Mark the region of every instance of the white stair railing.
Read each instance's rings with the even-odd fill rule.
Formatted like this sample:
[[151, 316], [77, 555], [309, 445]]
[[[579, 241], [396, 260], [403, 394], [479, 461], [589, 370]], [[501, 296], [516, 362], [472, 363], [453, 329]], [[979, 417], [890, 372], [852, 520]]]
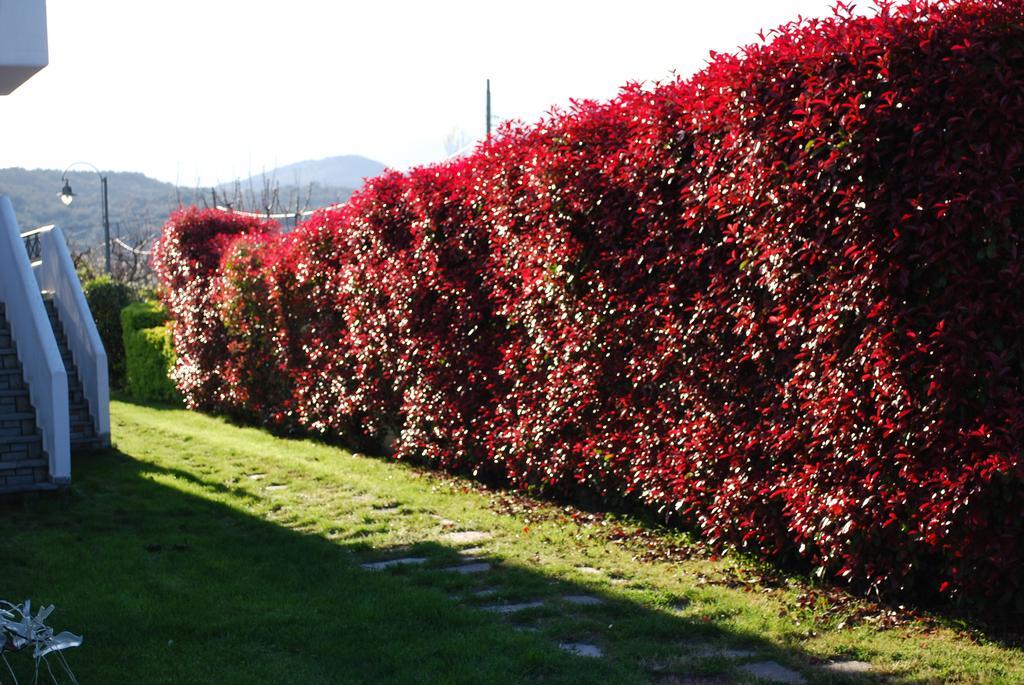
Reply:
[[102, 444], [107, 447], [110, 443], [109, 388], [107, 356], [61, 230], [53, 226], [46, 226], [21, 235], [25, 241], [38, 241], [38, 254], [31, 254], [36, 280], [41, 291], [51, 293], [62, 325], [68, 346], [72, 354], [89, 408], [95, 432]]
[[0, 297], [6, 305], [6, 314], [17, 349], [32, 404], [35, 410], [37, 424], [41, 431], [43, 447], [49, 457], [49, 470], [52, 483], [61, 484], [69, 482], [71, 476], [69, 409], [67, 376], [55, 337], [21, 236], [10, 200], [6, 197], [0, 197]]

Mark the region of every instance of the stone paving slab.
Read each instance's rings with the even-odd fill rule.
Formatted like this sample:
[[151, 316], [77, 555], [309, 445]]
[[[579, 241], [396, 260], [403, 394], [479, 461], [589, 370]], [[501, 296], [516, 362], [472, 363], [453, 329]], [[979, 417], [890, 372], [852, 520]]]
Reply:
[[782, 683], [786, 685], [803, 685], [807, 682], [802, 675], [791, 669], [787, 668], [776, 662], [772, 661], [761, 661], [742, 665], [738, 667], [744, 671], [761, 679], [774, 683]]
[[604, 603], [604, 600], [598, 597], [592, 595], [578, 594], [571, 594], [567, 595], [563, 595], [562, 600], [568, 603], [583, 606], [589, 606], [600, 605]]
[[825, 664], [820, 667], [823, 671], [835, 674], [849, 675], [866, 674], [872, 672], [872, 665], [868, 662], [852, 660], [846, 661], [835, 661]]
[[447, 567], [442, 569], [443, 571], [456, 573], [464, 575], [482, 573], [492, 570], [492, 564], [484, 562], [479, 562]]
[[488, 540], [492, 537], [491, 533], [480, 531], [457, 531], [443, 535], [442, 538], [447, 541], [456, 544], [476, 544]]
[[426, 562], [428, 558], [420, 557], [409, 557], [375, 562], [365, 563], [360, 566], [367, 570], [382, 570], [394, 567], [409, 565], [419, 565]]
[[688, 641], [677, 644], [679, 648], [683, 653], [679, 655], [684, 658], [723, 658], [736, 660], [752, 658], [759, 653], [755, 650], [736, 647], [730, 647], [706, 642]]
[[664, 674], [656, 677], [652, 682], [656, 685], [732, 685], [733, 681], [720, 676], [696, 676], [676, 674]]
[[560, 648], [575, 655], [593, 658], [599, 658], [603, 656], [603, 651], [599, 646], [586, 643], [559, 643]]
[[757, 652], [750, 650], [743, 649], [723, 648], [710, 647], [694, 653], [693, 655], [705, 658], [710, 657], [717, 657], [736, 660], [743, 659], [747, 659], [756, 656]]
[[510, 614], [525, 610], [544, 606], [544, 601], [535, 601], [512, 604], [494, 605], [483, 607], [483, 610], [504, 615]]
[[453, 527], [457, 525], [457, 522], [435, 514], [432, 514], [431, 517], [438, 521], [441, 526], [445, 528]]

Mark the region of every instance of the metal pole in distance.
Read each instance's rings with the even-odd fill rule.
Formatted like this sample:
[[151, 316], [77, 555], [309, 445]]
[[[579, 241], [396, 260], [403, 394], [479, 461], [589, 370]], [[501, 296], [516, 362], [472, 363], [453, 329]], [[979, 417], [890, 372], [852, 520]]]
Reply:
[[102, 199], [102, 216], [104, 229], [105, 249], [105, 258], [106, 274], [112, 275], [111, 260], [110, 229], [109, 220], [108, 195], [107, 178], [106, 176], [101, 175]]
[[491, 137], [492, 116], [491, 111], [491, 98], [490, 79], [487, 79], [486, 84], [486, 133], [488, 141]]

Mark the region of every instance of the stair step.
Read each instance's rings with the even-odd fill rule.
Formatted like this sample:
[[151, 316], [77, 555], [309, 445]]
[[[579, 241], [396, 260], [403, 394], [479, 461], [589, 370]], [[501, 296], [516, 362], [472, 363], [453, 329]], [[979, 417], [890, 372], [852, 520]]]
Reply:
[[9, 421], [30, 419], [34, 419], [35, 417], [34, 413], [26, 412], [13, 412], [5, 414], [0, 413], [0, 421]]
[[43, 482], [23, 485], [7, 486], [0, 486], [0, 495], [36, 492], [51, 492], [59, 489], [58, 486], [50, 482]]
[[85, 451], [92, 451], [101, 449], [102, 446], [98, 438], [94, 437], [83, 440], [72, 440], [70, 445], [73, 453]]
[[41, 445], [41, 436], [37, 434], [36, 435], [22, 436], [9, 436], [0, 438], [0, 442], [8, 444], [26, 444], [39, 442]]
[[48, 460], [44, 458], [38, 458], [36, 459], [32, 459], [16, 461], [0, 461], [0, 472], [24, 468], [32, 468], [48, 466]]
[[[84, 396], [73, 353], [68, 344], [66, 335], [52, 294], [45, 293], [43, 297], [48, 317], [68, 379], [70, 443], [74, 451], [96, 450], [102, 446], [96, 433], [88, 403]], [[0, 357], [16, 353], [16, 349], [9, 335], [6, 319], [0, 314]], [[55, 489], [51, 482], [32, 485], [26, 484], [0, 487], [0, 493]], [[15, 468], [44, 467], [48, 464], [45, 459], [25, 459], [0, 466], [4, 472]], [[41, 445], [42, 437], [38, 434], [0, 439], [3, 443]], [[14, 377], [22, 378], [21, 368], [5, 369], [0, 368], [0, 378], [5, 378], [12, 386]], [[34, 413], [14, 412], [6, 415], [0, 414], [0, 420], [24, 420], [36, 418]], [[14, 389], [0, 391], [0, 398], [22, 397], [28, 395], [27, 389]]]

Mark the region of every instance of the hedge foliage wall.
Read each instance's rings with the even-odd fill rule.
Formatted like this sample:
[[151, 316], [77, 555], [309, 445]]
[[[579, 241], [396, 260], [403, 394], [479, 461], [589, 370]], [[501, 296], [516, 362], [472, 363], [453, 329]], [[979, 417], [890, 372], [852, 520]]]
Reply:
[[110, 385], [118, 389], [125, 385], [126, 369], [121, 320], [121, 310], [138, 299], [138, 294], [127, 284], [116, 281], [105, 275], [84, 281], [82, 288], [108, 358]]
[[168, 315], [156, 302], [144, 301], [128, 305], [121, 312], [123, 347], [125, 351], [125, 388], [134, 398], [146, 401], [168, 402], [181, 401], [181, 396], [169, 375], [175, 365], [175, 355], [170, 333], [166, 325]]
[[716, 540], [812, 566], [861, 587], [1019, 602], [1024, 532], [1024, 276], [1021, 258], [1024, 193], [1024, 2], [961, 1], [882, 4], [875, 13], [790, 24], [736, 54], [720, 54], [697, 76], [653, 87], [630, 85], [611, 103], [581, 102], [534, 125], [514, 125], [466, 158], [375, 178], [344, 207], [316, 215], [291, 234], [238, 215], [187, 208], [170, 218], [155, 256], [179, 352], [174, 376], [189, 404], [288, 428], [384, 440], [397, 455], [511, 484], [639, 502]]

